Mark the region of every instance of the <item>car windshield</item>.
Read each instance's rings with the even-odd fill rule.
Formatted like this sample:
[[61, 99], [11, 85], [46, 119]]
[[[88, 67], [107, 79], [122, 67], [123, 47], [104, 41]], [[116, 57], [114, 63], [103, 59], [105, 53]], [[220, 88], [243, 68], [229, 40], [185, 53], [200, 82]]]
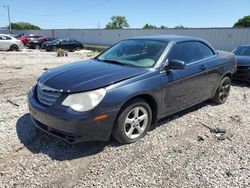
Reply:
[[57, 43], [61, 41], [61, 39], [54, 39], [56, 40], [52, 40], [46, 43]]
[[157, 41], [153, 40], [133, 39], [129, 39], [131, 40], [126, 40], [122, 41], [109, 49], [96, 58], [97, 59], [104, 62], [116, 63], [118, 64], [127, 65], [146, 68], [151, 67], [157, 62], [167, 45], [167, 43], [165, 42]]
[[242, 56], [250, 56], [250, 46], [242, 46], [240, 47], [235, 50], [234, 51], [235, 55]]

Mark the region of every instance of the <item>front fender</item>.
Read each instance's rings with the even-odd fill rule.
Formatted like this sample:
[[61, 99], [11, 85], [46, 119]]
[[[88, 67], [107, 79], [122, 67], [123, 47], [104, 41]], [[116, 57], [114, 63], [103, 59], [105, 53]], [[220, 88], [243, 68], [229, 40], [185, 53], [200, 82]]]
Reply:
[[121, 109], [122, 106], [128, 101], [137, 96], [142, 95], [147, 95], [153, 98], [154, 98], [155, 101], [157, 105], [157, 111], [160, 110], [161, 98], [161, 81], [160, 74], [154, 74], [148, 77], [143, 75], [142, 75], [140, 79], [138, 79], [138, 77], [123, 81], [119, 83], [106, 87], [107, 93], [104, 99], [104, 103], [102, 106], [106, 108], [101, 110], [105, 111], [109, 111], [113, 109]]

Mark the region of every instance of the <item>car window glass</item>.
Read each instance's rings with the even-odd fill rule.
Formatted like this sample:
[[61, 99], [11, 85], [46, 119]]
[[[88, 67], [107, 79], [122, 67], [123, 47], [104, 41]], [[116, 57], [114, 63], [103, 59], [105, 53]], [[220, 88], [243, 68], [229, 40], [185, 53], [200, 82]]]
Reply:
[[246, 46], [243, 46], [238, 48], [234, 51], [235, 55], [244, 56], [250, 56], [250, 47]]
[[174, 59], [183, 61], [187, 64], [189, 64], [193, 62], [198, 61], [203, 59], [214, 55], [213, 51], [203, 43], [199, 42], [191, 41], [193, 42], [185, 42], [177, 43], [170, 52], [169, 59]]
[[154, 65], [157, 61], [165, 48], [167, 44], [167, 43], [159, 41], [150, 40], [136, 39], [135, 40], [131, 39], [129, 40], [125, 40], [117, 44], [99, 56], [98, 59], [103, 60], [115, 60], [120, 62], [121, 63], [127, 64], [139, 67], [150, 67]]
[[67, 38], [66, 40], [62, 40], [61, 43], [64, 44], [68, 44], [69, 42], [69, 40]]
[[169, 59], [174, 59], [183, 61], [187, 64], [197, 61], [201, 59], [202, 59], [202, 57], [200, 51], [199, 46], [197, 42], [182, 42], [177, 44], [173, 47], [173, 48], [170, 53]]
[[1, 36], [1, 40], [11, 40], [11, 37], [5, 36]]
[[246, 48], [243, 54], [243, 55], [248, 56], [250, 56], [250, 48]]
[[203, 58], [207, 58], [213, 56], [214, 54], [214, 52], [209, 48], [211, 47], [209, 47], [203, 43], [202, 42], [198, 42], [198, 43], [200, 50], [201, 55]]

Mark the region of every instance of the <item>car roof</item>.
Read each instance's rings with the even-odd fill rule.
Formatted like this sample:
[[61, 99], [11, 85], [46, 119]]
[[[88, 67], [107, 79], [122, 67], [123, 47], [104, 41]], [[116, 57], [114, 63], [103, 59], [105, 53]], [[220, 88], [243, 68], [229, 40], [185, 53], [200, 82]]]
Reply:
[[195, 37], [188, 36], [174, 35], [157, 35], [153, 36], [142, 36], [131, 38], [134, 39], [139, 39], [152, 40], [156, 40], [164, 42], [170, 42], [172, 41], [177, 42], [181, 42], [193, 40], [203, 41], [205, 40]]

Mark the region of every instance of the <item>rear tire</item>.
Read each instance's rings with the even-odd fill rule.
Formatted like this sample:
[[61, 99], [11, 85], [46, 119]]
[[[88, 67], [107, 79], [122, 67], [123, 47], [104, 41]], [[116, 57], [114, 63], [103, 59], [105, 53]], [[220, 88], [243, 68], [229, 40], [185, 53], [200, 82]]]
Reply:
[[217, 104], [221, 104], [225, 103], [229, 95], [230, 91], [231, 83], [231, 79], [227, 76], [225, 77], [221, 80], [220, 85], [219, 85], [213, 98], [211, 99], [212, 101], [213, 102]]
[[17, 45], [11, 45], [10, 47], [10, 51], [19, 51], [19, 49]]
[[151, 125], [152, 119], [152, 112], [150, 107], [147, 102], [142, 99], [138, 98], [136, 98], [127, 103], [122, 109], [116, 121], [112, 132], [112, 136], [120, 143], [123, 144], [127, 144], [135, 142], [145, 136], [147, 132]]

